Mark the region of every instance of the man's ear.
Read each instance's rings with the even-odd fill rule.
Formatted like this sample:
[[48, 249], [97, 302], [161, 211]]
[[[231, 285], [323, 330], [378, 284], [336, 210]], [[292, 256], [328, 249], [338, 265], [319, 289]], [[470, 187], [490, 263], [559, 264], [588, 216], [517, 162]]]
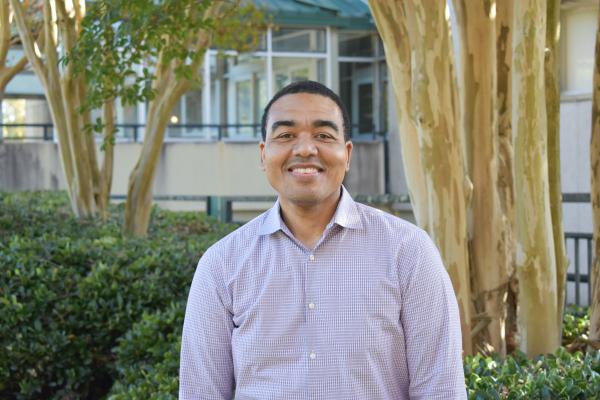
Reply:
[[347, 141], [346, 141], [345, 145], [347, 153], [347, 157], [346, 172], [348, 172], [350, 168], [351, 158], [352, 157], [353, 143], [349, 140]]
[[264, 158], [264, 151], [265, 145], [264, 141], [260, 141], [259, 145], [260, 163], [260, 169], [264, 171], [265, 171]]

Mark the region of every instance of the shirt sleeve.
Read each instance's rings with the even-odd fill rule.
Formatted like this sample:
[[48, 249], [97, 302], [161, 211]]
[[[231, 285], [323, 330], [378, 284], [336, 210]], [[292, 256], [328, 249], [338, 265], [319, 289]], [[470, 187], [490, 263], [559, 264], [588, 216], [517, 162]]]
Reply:
[[229, 310], [227, 298], [221, 270], [222, 264], [214, 252], [209, 249], [200, 260], [195, 273], [188, 298], [183, 329], [180, 363], [180, 376], [179, 399], [184, 400], [199, 399], [222, 400], [229, 400], [233, 398], [234, 382], [231, 342], [233, 327], [232, 315]]
[[451, 281], [443, 265], [439, 252], [427, 234], [423, 232], [417, 236], [418, 240], [413, 268], [408, 276], [403, 289], [402, 309], [400, 316], [404, 332], [409, 376], [409, 399], [467, 399], [462, 358], [462, 342], [459, 311]]

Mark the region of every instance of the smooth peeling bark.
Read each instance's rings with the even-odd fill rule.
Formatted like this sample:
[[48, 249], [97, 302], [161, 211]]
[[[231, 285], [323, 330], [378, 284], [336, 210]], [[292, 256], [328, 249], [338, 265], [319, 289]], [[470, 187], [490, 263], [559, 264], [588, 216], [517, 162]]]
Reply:
[[514, 162], [512, 128], [512, 45], [513, 15], [514, 0], [507, 0], [496, 3], [496, 30], [497, 92], [498, 127], [498, 177], [497, 182], [500, 201], [503, 213], [503, 232], [506, 236], [503, 241], [505, 247], [501, 253], [508, 257], [506, 264], [508, 268], [509, 283], [507, 287], [505, 340], [508, 353], [512, 353], [518, 346], [517, 320], [518, 282], [515, 267], [515, 238], [514, 183]]
[[100, 170], [99, 185], [100, 189], [97, 200], [102, 219], [106, 220], [108, 213], [108, 207], [111, 191], [114, 162], [115, 116], [115, 99], [110, 99], [104, 103], [102, 109], [104, 125], [103, 130], [103, 140], [104, 138], [103, 150], [104, 154], [102, 166]]
[[14, 76], [24, 69], [27, 64], [27, 60], [26, 56], [22, 56], [17, 62], [12, 65], [7, 64], [8, 53], [13, 43], [11, 28], [11, 23], [9, 3], [4, 1], [0, 3], [0, 105], [7, 85]]
[[169, 71], [170, 76], [163, 79], [154, 99], [149, 103], [148, 116], [141, 153], [136, 164], [131, 173], [129, 178], [127, 198], [125, 208], [125, 219], [123, 229], [124, 233], [131, 236], [146, 236], [149, 225], [152, 202], [152, 187], [157, 164], [164, 140], [165, 130], [168, 124], [172, 109], [176, 103], [186, 91], [191, 83], [182, 81], [176, 83], [173, 71]]
[[562, 332], [563, 311], [565, 299], [566, 276], [568, 265], [568, 260], [565, 247], [562, 220], [562, 198], [560, 168], [560, 91], [559, 66], [560, 0], [547, 0], [547, 10], [545, 64], [545, 90], [548, 137], [548, 165], [550, 196], [550, 202], [555, 253], [556, 265], [557, 293], [557, 312], [556, 322], [558, 329]]
[[[156, 68], [153, 84], [155, 96], [149, 103], [145, 132], [140, 155], [129, 177], [127, 198], [125, 206], [125, 219], [123, 227], [124, 234], [131, 236], [145, 236], [149, 227], [152, 202], [152, 187], [157, 166], [164, 139], [165, 131], [174, 106], [191, 86], [193, 81], [177, 77], [176, 71], [183, 66], [184, 60], [168, 60], [164, 50], [159, 57], [159, 61]], [[205, 30], [187, 37], [189, 47], [195, 50], [195, 57], [189, 65], [190, 69], [194, 74], [198, 74], [204, 58], [205, 53], [210, 44], [210, 36]], [[209, 7], [203, 16], [207, 18], [212, 17], [219, 19], [220, 5], [215, 3], [215, 7]]]
[[396, 113], [398, 120], [402, 160], [412, 208], [418, 226], [429, 231], [428, 210], [428, 200], [424, 172], [420, 155], [418, 131], [411, 114], [412, 93], [411, 88], [411, 47], [409, 41], [405, 3], [401, 1], [391, 2], [383, 0], [371, 0], [369, 4], [380, 35], [383, 41], [386, 55], [386, 60], [395, 96]]
[[[17, 0], [10, 0], [10, 4], [14, 12], [15, 21], [24, 52], [31, 66], [42, 85], [49, 108], [58, 142], [61, 163], [64, 173], [72, 209], [75, 215], [79, 216], [76, 198], [77, 188], [77, 183], [74, 177], [74, 166], [63, 105], [60, 84], [60, 77], [58, 73], [58, 57], [56, 51], [56, 39], [53, 34], [55, 26], [50, 9], [51, 5], [48, 0], [44, 2], [42, 35], [44, 40], [36, 42], [31, 31], [31, 22], [27, 18], [21, 2]], [[43, 51], [43, 56], [36, 51]]]
[[508, 228], [504, 223], [497, 183], [498, 175], [498, 133], [496, 99], [497, 94], [495, 13], [491, 2], [483, 0], [476, 1], [456, 0], [455, 7], [462, 23], [462, 88], [464, 135], [469, 144], [466, 148], [471, 149], [470, 166], [470, 174], [473, 185], [470, 232], [471, 269], [475, 284], [472, 289], [475, 297], [478, 314], [482, 316], [479, 326], [484, 327], [478, 341], [481, 349], [492, 347], [495, 352], [505, 355], [505, 299], [508, 283], [508, 261], [510, 260], [505, 243], [506, 235], [503, 231]]
[[599, 23], [596, 37], [595, 58], [593, 84], [592, 119], [592, 128], [590, 146], [591, 184], [591, 200], [593, 221], [594, 257], [591, 274], [592, 282], [592, 301], [590, 305], [592, 311], [590, 323], [590, 340], [600, 343], [600, 11], [599, 9], [598, 18]]
[[452, 66], [448, 24], [445, 18], [445, 4], [431, 1], [425, 2], [413, 0], [407, 2], [407, 18], [414, 20], [414, 32], [409, 32], [410, 40], [414, 50], [412, 82], [413, 104], [413, 111], [421, 133], [420, 148], [427, 186], [431, 235], [439, 249], [452, 281], [460, 309], [463, 340], [464, 354], [472, 354], [471, 333], [471, 308], [466, 218], [465, 175], [459, 129], [455, 116], [454, 103], [456, 86], [454, 78], [451, 73]]
[[530, 356], [554, 352], [560, 345], [560, 332], [556, 323], [558, 312], [558, 300], [555, 256], [548, 176], [547, 126], [544, 78], [544, 61], [546, 18], [545, 0], [534, 0], [526, 2], [516, 2], [514, 12], [513, 53], [513, 125], [515, 158], [516, 234], [517, 252], [516, 259], [519, 282], [519, 309], [518, 322], [521, 339], [520, 349]]
[[[77, 190], [76, 195], [79, 217], [90, 217], [96, 215], [96, 205], [94, 197], [94, 188], [93, 175], [89, 157], [91, 151], [96, 149], [88, 149], [88, 144], [84, 135], [84, 129], [81, 116], [78, 110], [82, 103], [80, 96], [83, 92], [80, 86], [84, 82], [74, 76], [73, 65], [69, 62], [63, 69], [60, 80], [60, 84], [68, 136], [71, 142], [72, 157], [74, 164], [74, 177], [77, 182]], [[78, 23], [75, 17], [71, 17], [67, 12], [64, 1], [56, 1], [57, 24], [62, 40], [62, 44], [66, 52], [70, 52], [75, 44], [77, 35], [76, 27]], [[93, 163], [97, 162], [94, 156]]]

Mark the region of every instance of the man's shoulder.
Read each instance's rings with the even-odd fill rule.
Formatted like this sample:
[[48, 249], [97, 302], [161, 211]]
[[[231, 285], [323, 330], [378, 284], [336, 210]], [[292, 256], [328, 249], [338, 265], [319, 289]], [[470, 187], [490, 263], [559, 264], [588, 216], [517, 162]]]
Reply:
[[267, 211], [249, 221], [223, 237], [212, 245], [206, 250], [206, 253], [222, 257], [226, 255], [230, 256], [238, 253], [244, 249], [248, 249], [259, 236], [260, 229], [269, 211]]
[[356, 202], [357, 210], [361, 216], [364, 226], [369, 234], [375, 231], [384, 236], [401, 237], [416, 237], [423, 238], [423, 235], [427, 236], [424, 230], [410, 222], [380, 209], [361, 203]]

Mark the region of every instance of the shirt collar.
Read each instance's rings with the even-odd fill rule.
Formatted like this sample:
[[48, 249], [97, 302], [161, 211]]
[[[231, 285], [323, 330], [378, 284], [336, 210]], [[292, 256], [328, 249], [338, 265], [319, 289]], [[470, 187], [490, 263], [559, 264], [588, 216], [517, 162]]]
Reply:
[[[363, 229], [363, 224], [355, 202], [344, 186], [342, 186], [342, 194], [335, 213], [331, 222], [327, 225], [330, 226], [335, 223], [345, 228], [352, 229]], [[284, 224], [281, 218], [280, 211], [280, 203], [278, 198], [274, 205], [268, 210], [258, 232], [259, 235], [267, 235], [284, 229]]]

